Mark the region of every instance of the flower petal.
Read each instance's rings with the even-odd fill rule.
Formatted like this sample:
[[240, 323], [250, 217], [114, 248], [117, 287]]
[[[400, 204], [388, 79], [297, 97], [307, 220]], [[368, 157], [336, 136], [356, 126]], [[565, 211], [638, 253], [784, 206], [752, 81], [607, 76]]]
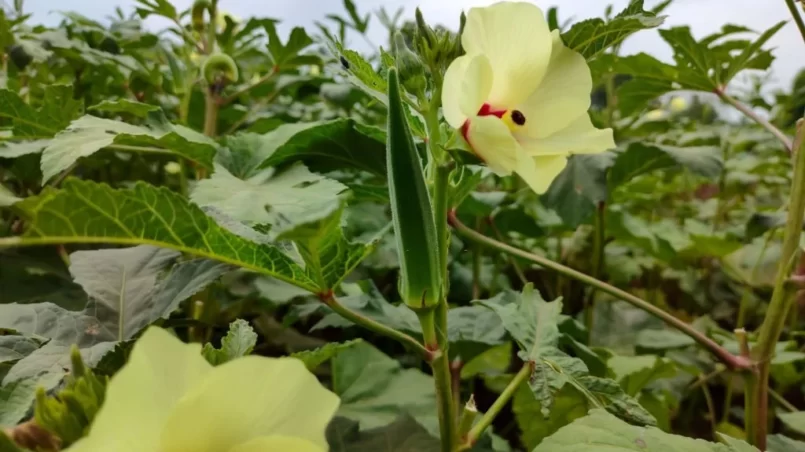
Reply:
[[522, 133], [533, 138], [544, 138], [562, 129], [589, 109], [591, 101], [592, 82], [590, 70], [584, 57], [564, 45], [558, 31], [554, 31], [552, 35], [553, 41], [553, 48], [547, 72], [537, 89], [517, 108], [522, 111], [527, 119], [522, 129]]
[[508, 109], [520, 104], [537, 88], [547, 69], [551, 52], [551, 34], [542, 10], [535, 5], [523, 2], [502, 2], [486, 7], [469, 9], [462, 37], [462, 45], [468, 55], [482, 54], [488, 57], [494, 74], [493, 86], [487, 101], [494, 107]]
[[163, 329], [151, 326], [135, 344], [128, 362], [110, 380], [104, 402], [91, 427], [89, 435], [70, 449], [91, 451], [102, 450], [111, 452], [132, 450], [132, 443], [139, 450], [158, 450], [160, 436], [172, 410], [189, 389], [205, 378], [213, 367], [200, 355], [200, 345], [184, 343]]
[[320, 447], [316, 444], [304, 439], [277, 435], [258, 438], [231, 448], [226, 452], [258, 452], [281, 451], [306, 452], [325, 452], [328, 450]]
[[518, 155], [518, 163], [516, 171], [521, 178], [538, 194], [545, 193], [548, 189], [553, 181], [562, 171], [567, 165], [567, 155], [553, 155], [534, 157], [528, 155], [522, 151]]
[[454, 60], [447, 69], [444, 78], [442, 97], [443, 111], [446, 120], [453, 128], [460, 128], [468, 118], [475, 116], [485, 102], [490, 92], [493, 80], [492, 69], [488, 60], [484, 55], [477, 55], [473, 56], [465, 55]]
[[517, 165], [517, 153], [520, 149], [520, 145], [515, 139], [508, 128], [502, 120], [495, 116], [477, 116], [470, 120], [467, 136], [469, 145], [478, 156], [483, 159], [489, 168], [499, 176], [510, 175]]
[[260, 437], [278, 435], [304, 439], [326, 450], [325, 428], [339, 405], [339, 398], [321, 385], [314, 375], [307, 370], [302, 362], [293, 358], [270, 358], [250, 356], [232, 361], [215, 368], [205, 380], [192, 389], [174, 410], [167, 423], [161, 444], [164, 452], [179, 452], [189, 450], [196, 452], [219, 452]]
[[603, 152], [616, 147], [614, 141], [612, 129], [598, 129], [594, 127], [587, 113], [585, 112], [564, 128], [545, 138], [537, 139], [526, 138], [519, 140], [528, 155], [535, 156], [566, 154], [590, 154]]

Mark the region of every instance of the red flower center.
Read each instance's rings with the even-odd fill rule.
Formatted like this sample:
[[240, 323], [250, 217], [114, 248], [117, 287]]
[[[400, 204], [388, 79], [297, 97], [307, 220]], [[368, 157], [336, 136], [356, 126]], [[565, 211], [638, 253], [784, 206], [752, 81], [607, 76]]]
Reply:
[[[484, 103], [478, 111], [477, 116], [495, 116], [501, 119], [508, 110], [502, 109], [494, 109], [489, 103]], [[465, 140], [469, 143], [468, 134], [470, 120], [468, 118], [464, 123], [461, 128], [461, 132]]]

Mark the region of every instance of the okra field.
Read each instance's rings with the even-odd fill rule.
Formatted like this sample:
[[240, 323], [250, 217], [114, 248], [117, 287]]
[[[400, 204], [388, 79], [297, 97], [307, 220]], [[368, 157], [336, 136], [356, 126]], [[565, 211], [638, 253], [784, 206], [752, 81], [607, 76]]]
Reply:
[[[805, 71], [777, 88], [770, 88], [775, 36], [784, 29], [805, 49], [805, 1], [777, 0], [790, 15], [765, 30], [719, 21], [720, 31], [706, 36], [667, 22], [676, 0], [622, 2], [599, 17], [572, 17], [547, 2], [500, 2], [469, 8], [443, 25], [414, 7], [396, 10], [351, 0], [306, 28], [280, 26], [267, 3], [242, 19], [227, 12], [227, 0], [197, 0], [188, 8], [163, 0], [137, 0], [100, 23], [77, 12], [57, 12], [59, 26], [39, 25], [21, 0], [0, 3], [0, 452], [261, 452], [519, 452], [805, 452]], [[672, 58], [624, 51], [624, 42], [654, 35], [662, 39]], [[368, 39], [368, 27], [385, 30], [383, 43]]]

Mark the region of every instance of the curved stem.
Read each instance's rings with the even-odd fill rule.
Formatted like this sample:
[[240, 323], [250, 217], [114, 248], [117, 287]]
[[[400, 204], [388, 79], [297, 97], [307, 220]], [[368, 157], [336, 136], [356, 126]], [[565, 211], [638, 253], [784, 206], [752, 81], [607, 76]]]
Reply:
[[795, 0], [785, 0], [787, 5], [796, 24], [804, 40], [805, 40], [805, 23], [797, 10], [795, 3]]
[[771, 133], [785, 146], [786, 150], [790, 153], [793, 147], [791, 139], [775, 126], [768, 121], [761, 117], [749, 107], [728, 95], [721, 89], [719, 89], [714, 91], [722, 100], [728, 103]]
[[532, 367], [530, 363], [525, 363], [518, 373], [514, 377], [488, 410], [486, 411], [478, 422], [468, 433], [463, 446], [466, 449], [473, 446], [477, 441], [482, 433], [491, 425], [495, 418], [505, 406], [512, 397], [519, 386], [530, 377], [532, 371]]
[[346, 319], [358, 325], [376, 333], [390, 338], [408, 346], [426, 361], [430, 362], [433, 358], [433, 353], [427, 349], [417, 340], [413, 337], [378, 322], [353, 311], [341, 304], [330, 291], [329, 293], [319, 294], [321, 301], [335, 312]]
[[601, 291], [623, 300], [642, 310], [662, 320], [690, 337], [730, 368], [743, 370], [750, 369], [752, 364], [748, 359], [734, 355], [714, 341], [688, 324], [657, 307], [627, 292], [590, 276], [541, 256], [536, 255], [484, 236], [469, 228], [458, 220], [453, 210], [449, 215], [449, 221], [459, 234], [471, 240], [521, 258], [525, 259], [579, 281], [592, 286]]

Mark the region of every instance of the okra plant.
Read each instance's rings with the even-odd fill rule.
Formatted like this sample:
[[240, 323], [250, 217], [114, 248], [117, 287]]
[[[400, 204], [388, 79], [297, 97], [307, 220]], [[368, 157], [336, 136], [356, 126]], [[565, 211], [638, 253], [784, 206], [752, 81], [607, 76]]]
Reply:
[[[430, 23], [420, 10], [361, 12], [353, 0], [344, 0], [344, 13], [327, 15], [310, 34], [302, 27], [285, 28], [276, 18], [237, 18], [219, 0], [197, 0], [185, 11], [166, 0], [136, 0], [136, 7], [101, 22], [76, 12], [63, 13], [59, 27], [36, 25], [20, 0], [0, 11], [0, 452], [41, 451], [442, 451], [805, 451], [802, 299], [805, 281], [801, 236], [805, 210], [804, 75], [770, 99], [767, 73], [775, 56], [768, 43], [783, 27], [797, 28], [805, 41], [803, 12], [794, 0], [783, 0], [794, 19], [757, 31], [729, 23], [713, 34], [697, 38], [688, 27], [665, 25], [670, 0], [651, 6], [637, 0], [603, 18], [561, 21], [562, 10], [537, 3], [505, 1], [468, 9], [446, 27]], [[673, 63], [622, 50], [624, 40], [657, 32], [673, 51]], [[388, 42], [375, 46], [369, 27], [384, 26]], [[167, 28], [153, 33], [142, 20], [158, 15]]]

